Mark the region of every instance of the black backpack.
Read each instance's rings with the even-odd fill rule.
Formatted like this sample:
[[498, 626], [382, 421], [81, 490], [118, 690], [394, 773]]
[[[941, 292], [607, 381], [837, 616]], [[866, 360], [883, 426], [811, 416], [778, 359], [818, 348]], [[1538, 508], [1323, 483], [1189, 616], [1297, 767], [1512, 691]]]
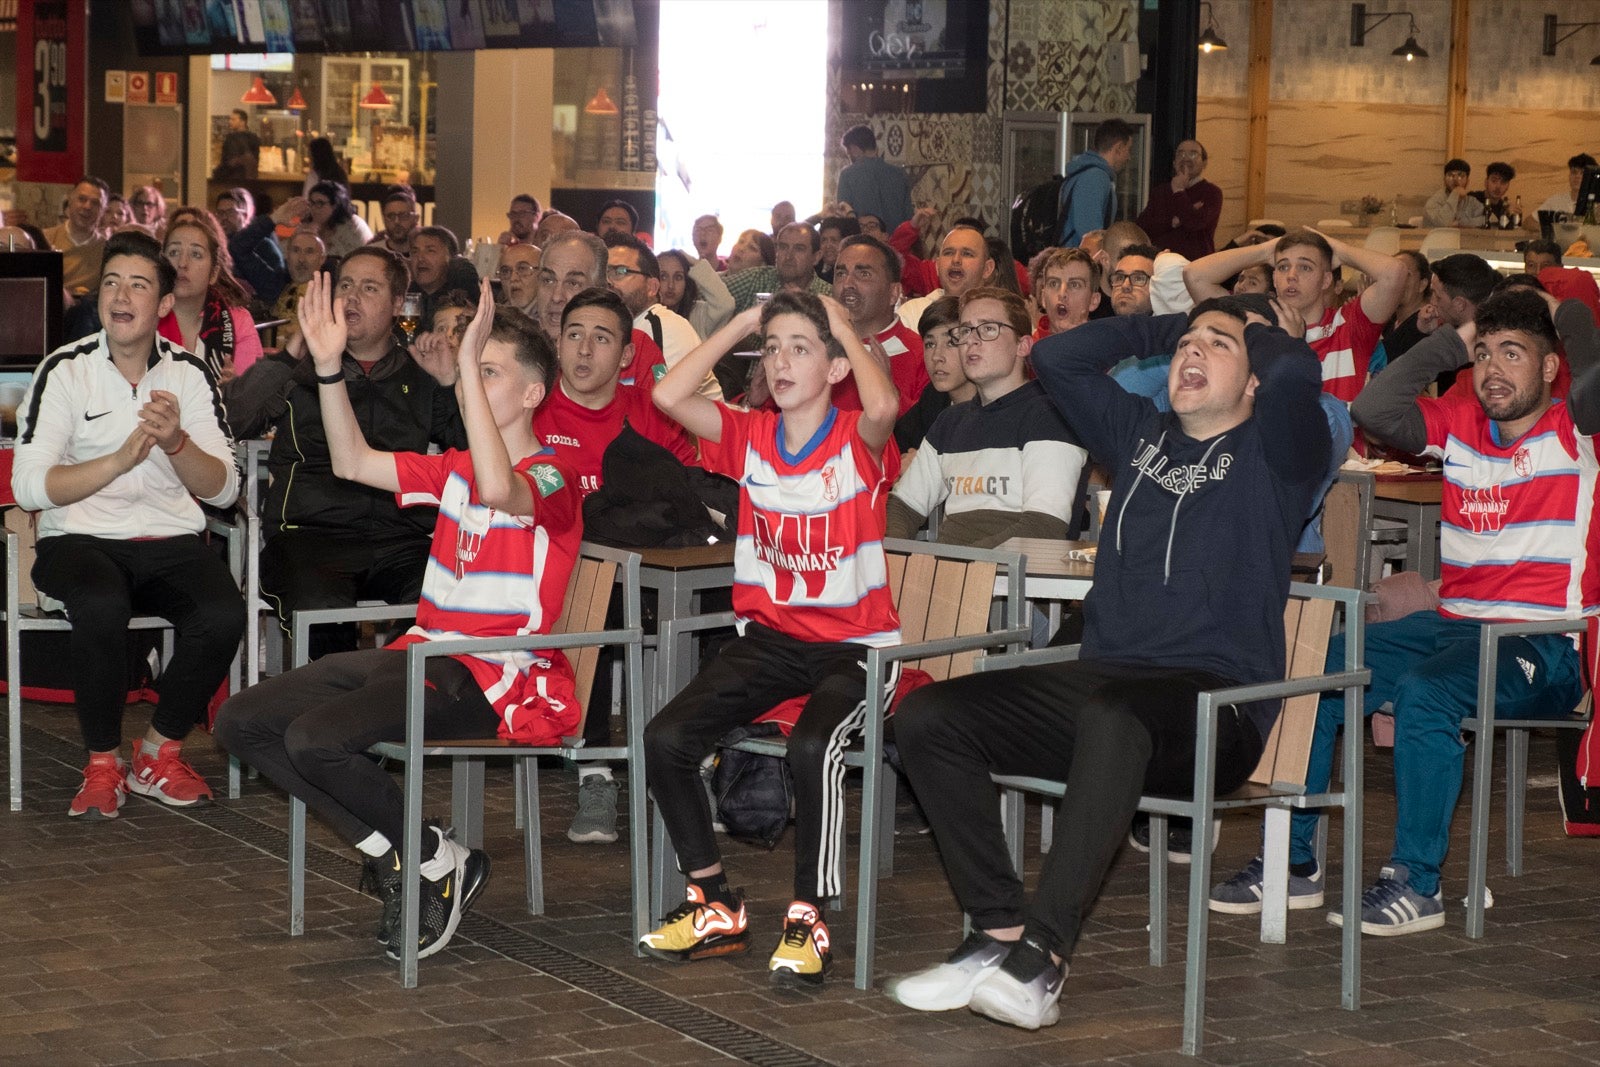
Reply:
[[1060, 196], [1064, 175], [1057, 174], [1018, 196], [1012, 205], [1011, 242], [1012, 253], [1018, 262], [1026, 264], [1044, 249], [1052, 247], [1057, 243], [1061, 231]]

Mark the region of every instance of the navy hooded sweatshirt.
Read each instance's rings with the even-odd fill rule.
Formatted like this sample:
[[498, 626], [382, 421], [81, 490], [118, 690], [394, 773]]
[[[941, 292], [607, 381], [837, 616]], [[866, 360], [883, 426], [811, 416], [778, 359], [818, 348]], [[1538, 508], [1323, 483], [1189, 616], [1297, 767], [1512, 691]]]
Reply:
[[[1258, 380], [1253, 414], [1237, 427], [1200, 441], [1185, 434], [1176, 414], [1158, 412], [1150, 399], [1129, 394], [1106, 374], [1125, 347], [1104, 331], [1129, 328], [1125, 319], [1089, 323], [1037, 343], [1032, 358], [1040, 381], [1090, 455], [1113, 472], [1112, 494], [1100, 538], [1093, 586], [1085, 603], [1084, 659], [1206, 670], [1240, 684], [1282, 680], [1285, 672], [1284, 621], [1292, 555], [1308, 508], [1329, 463], [1330, 442], [1326, 420], [1318, 407], [1321, 367], [1308, 345], [1274, 327], [1251, 323], [1244, 331], [1251, 369]], [[1271, 702], [1240, 708], [1266, 740], [1280, 705]]]

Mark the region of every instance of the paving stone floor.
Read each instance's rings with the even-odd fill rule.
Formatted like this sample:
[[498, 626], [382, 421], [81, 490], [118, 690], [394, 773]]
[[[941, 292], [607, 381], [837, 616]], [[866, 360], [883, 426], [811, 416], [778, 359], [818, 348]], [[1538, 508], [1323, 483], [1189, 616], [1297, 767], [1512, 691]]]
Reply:
[[[1125, 848], [1073, 959], [1059, 1026], [1032, 1035], [961, 1013], [920, 1015], [851, 985], [854, 915], [836, 917], [837, 974], [813, 995], [774, 992], [763, 973], [787, 898], [791, 857], [787, 840], [773, 854], [731, 843], [726, 854], [734, 881], [747, 887], [757, 946], [748, 956], [677, 966], [634, 958], [628, 935], [626, 846], [573, 845], [563, 837], [577, 794], [571, 773], [543, 773], [547, 915], [526, 914], [509, 770], [489, 769], [486, 835], [497, 873], [449, 948], [422, 964], [420, 988], [407, 992], [370, 937], [377, 905], [357, 892], [354, 854], [314, 827], [305, 936], [287, 936], [284, 797], [260, 781], [247, 781], [241, 798], [182, 813], [133, 797], [116, 822], [86, 823], [64, 817], [83, 760], [69, 710], [29, 706], [25, 716], [25, 810], [0, 814], [0, 1064], [83, 1064], [571, 1064], [928, 1064], [1193, 1063], [1180, 1055], [1184, 879], [1174, 887], [1171, 964], [1153, 969], [1146, 958], [1144, 857]], [[1511, 880], [1492, 852], [1491, 885], [1498, 899], [1481, 942], [1464, 937], [1465, 803], [1446, 870], [1448, 924], [1440, 932], [1363, 942], [1363, 1008], [1354, 1014], [1339, 1008], [1338, 933], [1318, 912], [1291, 912], [1289, 946], [1261, 946], [1251, 918], [1212, 917], [1205, 1063], [1350, 1065], [1431, 1063], [1528, 1065], [1600, 1063], [1600, 841], [1564, 838], [1556, 808], [1551, 741], [1535, 744], [1526, 875]], [[877, 980], [934, 963], [959, 939], [959, 920], [929, 837], [900, 835], [895, 875], [881, 883]], [[1369, 753], [1365, 873], [1374, 875], [1391, 843], [1393, 808], [1389, 753]], [[1235, 817], [1226, 822], [1216, 866], [1226, 874], [1252, 855], [1258, 821]], [[189, 751], [216, 786], [224, 781], [224, 759], [197, 733]], [[447, 773], [432, 773], [429, 812], [447, 810]], [[145, 709], [130, 709], [128, 735], [143, 732]]]

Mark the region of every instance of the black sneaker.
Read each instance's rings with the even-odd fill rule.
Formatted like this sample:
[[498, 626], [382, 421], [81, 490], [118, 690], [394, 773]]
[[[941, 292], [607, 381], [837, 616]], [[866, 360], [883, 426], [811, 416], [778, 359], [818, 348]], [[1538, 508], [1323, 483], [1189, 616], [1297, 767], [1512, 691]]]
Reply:
[[379, 944], [387, 946], [399, 921], [402, 903], [401, 882], [402, 862], [399, 852], [391, 847], [388, 853], [380, 857], [368, 857], [364, 863], [357, 891], [367, 892], [378, 898], [382, 906], [380, 922], [376, 931], [376, 939]]
[[[487, 853], [478, 849], [469, 849], [453, 840], [448, 831], [433, 828], [439, 836], [439, 849], [448, 853], [453, 861], [453, 868], [437, 881], [422, 877], [418, 937], [418, 959], [425, 958], [444, 949], [456, 930], [462, 916], [481, 892], [489, 879], [490, 863]], [[400, 920], [401, 898], [397, 893], [395, 919], [386, 950], [387, 958], [398, 960], [402, 958], [403, 925]]]
[[[1187, 865], [1191, 862], [1193, 837], [1192, 830], [1192, 820], [1180, 817], [1168, 817], [1168, 858], [1171, 863]], [[1136, 813], [1128, 838], [1128, 843], [1139, 852], [1147, 854], [1150, 850], [1150, 820], [1148, 814]], [[1220, 819], [1214, 819], [1212, 841], [1213, 849], [1220, 839]]]

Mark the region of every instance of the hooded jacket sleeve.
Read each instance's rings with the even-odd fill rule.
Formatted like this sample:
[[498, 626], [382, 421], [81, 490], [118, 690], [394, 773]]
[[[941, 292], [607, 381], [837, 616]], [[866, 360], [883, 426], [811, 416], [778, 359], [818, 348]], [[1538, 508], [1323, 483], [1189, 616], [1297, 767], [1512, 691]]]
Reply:
[[1245, 339], [1251, 370], [1258, 382], [1253, 410], [1264, 444], [1268, 464], [1288, 483], [1312, 485], [1327, 477], [1332, 449], [1328, 420], [1320, 408], [1322, 385], [1320, 365], [1314, 353], [1301, 338], [1292, 337], [1279, 328], [1255, 322], [1246, 326]]
[[1184, 315], [1162, 316], [1130, 316], [1093, 320], [1069, 331], [1042, 340], [1033, 348], [1032, 361], [1041, 384], [1069, 427], [1093, 457], [1103, 462], [1115, 456], [1139, 421], [1155, 408], [1150, 400], [1130, 394], [1106, 373], [1124, 359], [1171, 353], [1187, 326]]

